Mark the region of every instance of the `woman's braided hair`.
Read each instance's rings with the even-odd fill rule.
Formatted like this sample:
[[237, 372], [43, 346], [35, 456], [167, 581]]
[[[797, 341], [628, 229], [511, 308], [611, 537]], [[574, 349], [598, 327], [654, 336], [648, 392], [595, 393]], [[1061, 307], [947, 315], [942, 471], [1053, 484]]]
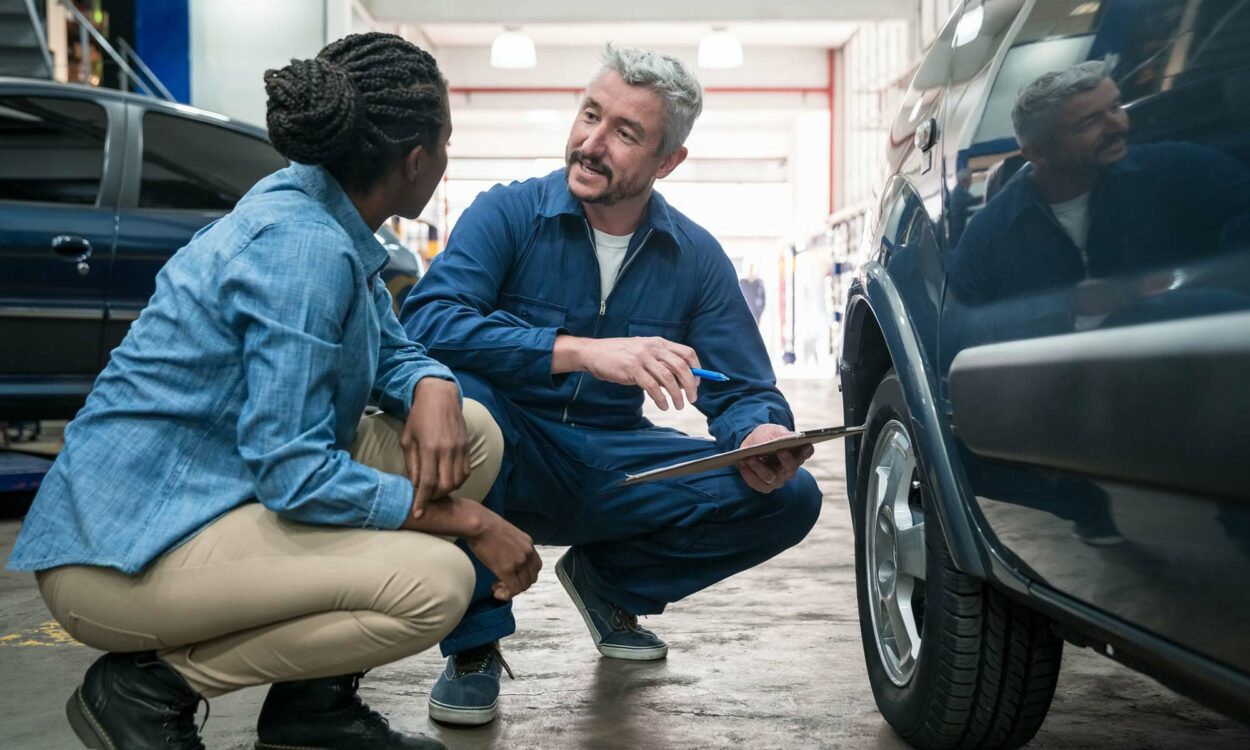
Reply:
[[325, 166], [346, 189], [366, 190], [393, 165], [393, 161], [418, 145], [434, 147], [443, 125], [447, 85], [433, 57], [413, 44], [393, 34], [372, 32], [349, 35], [326, 46], [313, 60], [293, 60], [286, 68], [266, 70], [264, 78], [268, 99], [266, 120], [270, 139], [277, 150], [290, 161]]

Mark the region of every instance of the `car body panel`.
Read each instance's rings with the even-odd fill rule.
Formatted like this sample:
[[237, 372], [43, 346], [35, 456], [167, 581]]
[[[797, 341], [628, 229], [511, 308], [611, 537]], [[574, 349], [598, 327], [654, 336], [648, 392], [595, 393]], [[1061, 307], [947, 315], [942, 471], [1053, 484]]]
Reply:
[[[83, 87], [56, 86], [11, 80], [0, 81], [0, 104], [7, 102], [19, 107], [47, 108], [47, 115], [62, 122], [74, 132], [73, 117], [102, 112], [106, 126], [99, 153], [99, 180], [94, 201], [87, 203], [60, 203], [47, 200], [0, 199], [0, 262], [6, 270], [0, 280], [0, 344], [4, 365], [0, 370], [0, 411], [15, 419], [35, 417], [40, 409], [22, 395], [35, 388], [41, 401], [63, 405], [81, 401], [98, 371], [108, 280], [116, 234], [116, 207], [126, 147], [125, 105], [113, 100], [95, 101]], [[62, 179], [79, 180], [64, 171], [73, 165], [65, 162], [54, 165]], [[93, 153], [82, 167], [92, 173]], [[56, 242], [62, 247], [59, 253], [52, 248]], [[23, 158], [21, 153], [6, 158]]]
[[[1250, 16], [1240, 4], [1154, 0], [1150, 12], [1122, 2], [1092, 4], [1061, 0], [969, 0], [951, 24], [980, 7], [981, 22], [952, 49], [929, 52], [948, 64], [939, 140], [942, 186], [937, 215], [900, 139], [893, 136], [886, 152], [895, 174], [883, 189], [880, 216], [900, 213], [899, 200], [919, 201], [935, 222], [942, 267], [936, 333], [929, 322], [934, 277], [893, 251], [890, 221], [879, 224], [848, 302], [841, 368], [847, 419], [862, 418], [872, 386], [890, 366], [897, 370], [911, 414], [920, 459], [939, 506], [958, 566], [1055, 618], [1073, 641], [1115, 645], [1108, 653], [1240, 718], [1250, 717], [1250, 653], [1244, 634], [1250, 619], [1250, 596], [1238, 582], [1250, 576], [1250, 496], [1243, 388], [1250, 375], [1244, 348], [1250, 337], [1250, 255], [1239, 176], [1229, 179], [1228, 158], [1250, 163], [1250, 120], [1243, 112], [1250, 86], [1248, 47], [1229, 38], [1250, 28]], [[1024, 163], [1007, 114], [1019, 89], [1043, 72], [1110, 53], [1120, 52], [1130, 155], [1181, 154], [1168, 169], [1146, 167], [1133, 186], [1157, 183], [1193, 164], [1222, 164], [1220, 190], [1191, 216], [1221, 201], [1235, 209], [1185, 237], [1189, 246], [1171, 262], [1162, 239], [1179, 224], [1143, 236], [1140, 227], [1163, 221], [1168, 208], [1144, 210], [1149, 194], [1119, 215], [1141, 217], [1135, 226], [1122, 221], [1123, 269], [1092, 272], [1081, 284], [1027, 284], [987, 302], [970, 297], [964, 276], [951, 285], [963, 231], [985, 207], [987, 183], [999, 191]], [[959, 170], [969, 170], [974, 182], [965, 215], [953, 215]], [[1159, 192], [1180, 205], [1200, 185]], [[1021, 236], [1003, 252], [1027, 253], [1034, 238]], [[900, 118], [926, 96], [913, 92], [905, 97]], [[848, 441], [848, 466], [856, 465], [858, 446]], [[1104, 251], [1094, 232], [1090, 251]], [[1016, 179], [1030, 180], [1030, 165]]]

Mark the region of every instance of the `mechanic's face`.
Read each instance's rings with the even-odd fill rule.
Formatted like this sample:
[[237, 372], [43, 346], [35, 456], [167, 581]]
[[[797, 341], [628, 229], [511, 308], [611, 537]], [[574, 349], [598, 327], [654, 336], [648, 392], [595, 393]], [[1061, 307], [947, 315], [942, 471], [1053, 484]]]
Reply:
[[1072, 173], [1092, 173], [1109, 166], [1124, 158], [1127, 152], [1125, 138], [1129, 129], [1128, 114], [1122, 109], [1119, 89], [1111, 79], [1104, 79], [1093, 89], [1072, 96], [1063, 105], [1052, 141], [1036, 149], [1033, 156], [1025, 155], [1041, 167]]
[[566, 176], [569, 189], [582, 202], [609, 206], [648, 194], [655, 180], [666, 176], [684, 159], [686, 152], [684, 146], [668, 156], [659, 153], [664, 123], [664, 105], [661, 97], [643, 87], [630, 85], [613, 70], [601, 75], [589, 86], [566, 145]]

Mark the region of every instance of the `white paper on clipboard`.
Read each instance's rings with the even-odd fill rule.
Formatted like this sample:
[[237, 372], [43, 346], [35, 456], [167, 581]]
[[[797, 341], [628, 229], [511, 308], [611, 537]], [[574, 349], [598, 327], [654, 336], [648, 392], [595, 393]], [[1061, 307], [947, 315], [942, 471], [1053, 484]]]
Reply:
[[742, 448], [702, 458], [662, 467], [626, 477], [619, 486], [630, 486], [656, 480], [683, 476], [728, 466], [750, 457], [773, 454], [779, 451], [817, 443], [858, 434], [865, 430], [862, 426], [855, 427], [837, 426], [804, 431], [746, 448]]

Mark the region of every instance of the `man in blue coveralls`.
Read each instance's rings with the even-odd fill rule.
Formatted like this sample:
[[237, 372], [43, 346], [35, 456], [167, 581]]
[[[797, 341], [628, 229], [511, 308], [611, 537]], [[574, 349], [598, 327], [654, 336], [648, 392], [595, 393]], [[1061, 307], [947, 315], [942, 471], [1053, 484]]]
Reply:
[[[810, 446], [714, 471], [624, 488], [615, 486], [627, 474], [763, 442], [792, 433], [793, 414], [777, 388], [767, 354], [728, 257], [711, 234], [668, 205], [652, 186], [673, 171], [688, 154], [682, 145], [702, 107], [702, 88], [680, 61], [648, 51], [606, 47], [602, 67], [588, 88], [566, 146], [566, 168], [540, 178], [490, 189], [464, 211], [444, 251], [406, 301], [400, 316], [409, 335], [454, 370], [465, 396], [486, 405], [504, 432], [506, 457], [486, 503], [541, 543], [572, 546], [556, 565], [557, 576], [584, 617], [598, 650], [606, 657], [636, 660], [664, 659], [668, 644], [638, 623], [638, 616], [660, 614], [665, 606], [777, 555], [805, 538], [818, 517], [822, 493], [801, 464], [812, 453]], [[461, 623], [441, 645], [449, 664], [430, 695], [430, 717], [466, 726], [488, 722], [495, 716], [502, 660], [497, 641], [516, 630], [509, 604], [491, 599], [491, 575], [479, 565], [479, 591]], [[691, 403], [707, 416], [714, 442], [653, 425], [641, 415], [644, 392], [662, 409]], [[690, 370], [702, 366], [728, 374], [730, 382], [699, 381]]]

